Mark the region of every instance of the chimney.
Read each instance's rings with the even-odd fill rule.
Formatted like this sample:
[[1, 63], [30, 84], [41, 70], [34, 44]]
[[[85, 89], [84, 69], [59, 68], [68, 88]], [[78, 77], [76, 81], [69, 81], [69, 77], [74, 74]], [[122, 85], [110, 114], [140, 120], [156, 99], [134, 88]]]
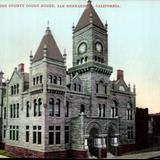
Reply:
[[1, 71], [0, 72], [0, 86], [2, 86], [2, 82], [4, 73]]
[[124, 79], [123, 70], [117, 70], [117, 80], [122, 79]]
[[23, 73], [24, 71], [24, 64], [22, 63], [21, 62], [18, 66], [18, 71], [19, 73]]

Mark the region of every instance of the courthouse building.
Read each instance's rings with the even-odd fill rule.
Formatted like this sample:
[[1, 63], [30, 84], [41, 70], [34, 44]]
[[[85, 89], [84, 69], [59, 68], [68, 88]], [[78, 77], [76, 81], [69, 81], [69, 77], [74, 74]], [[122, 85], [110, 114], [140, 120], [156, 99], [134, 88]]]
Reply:
[[106, 157], [108, 152], [119, 155], [125, 152], [133, 150], [135, 146], [135, 95], [135, 85], [132, 90], [125, 82], [122, 69], [117, 71], [117, 79], [112, 81], [109, 79], [114, 69], [108, 63], [108, 41], [107, 24], [103, 24], [89, 0], [87, 5], [77, 24], [73, 29], [73, 63], [72, 68], [66, 69], [66, 54], [62, 55], [54, 38], [48, 26], [38, 48], [34, 56], [30, 55], [30, 64], [29, 73], [24, 72], [24, 64], [20, 63], [14, 70], [10, 80], [3, 82], [3, 72], [0, 72], [0, 89], [1, 125], [2, 129], [1, 136], [1, 141], [6, 150], [14, 154], [18, 157], [56, 158], [84, 158], [93, 156], [100, 157]]

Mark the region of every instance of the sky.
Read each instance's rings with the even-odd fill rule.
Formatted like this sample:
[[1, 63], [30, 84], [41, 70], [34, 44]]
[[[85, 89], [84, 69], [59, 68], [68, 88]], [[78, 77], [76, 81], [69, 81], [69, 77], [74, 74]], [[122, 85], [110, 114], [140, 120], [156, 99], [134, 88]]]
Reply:
[[[160, 1], [144, 0], [92, 0], [92, 4], [104, 24], [107, 20], [108, 26], [108, 39], [109, 61], [109, 65], [113, 67], [113, 73], [110, 80], [116, 79], [116, 70], [120, 69], [124, 70], [124, 78], [127, 84], [130, 83], [132, 88], [135, 83], [136, 87], [136, 99], [137, 107], [148, 108], [150, 113], [160, 112], [160, 107], [159, 103], [160, 95], [160, 22], [159, 18], [160, 16]], [[25, 63], [25, 69], [27, 73], [29, 70], [29, 56], [31, 50], [34, 55], [45, 32], [47, 25], [48, 20], [49, 22], [49, 26], [62, 54], [63, 54], [65, 48], [67, 52], [67, 68], [72, 67], [72, 24], [76, 25], [85, 7], [75, 7], [71, 6], [67, 7], [67, 5], [85, 5], [88, 0], [10, 0], [0, 0], [0, 68], [5, 74], [5, 78], [10, 78], [11, 75], [15, 67], [20, 63]], [[41, 7], [42, 3], [44, 5], [52, 5], [52, 7]], [[114, 5], [117, 7], [112, 7], [108, 5]], [[21, 6], [18, 7], [17, 4], [21, 4]], [[35, 6], [39, 5], [39, 7], [32, 7]], [[57, 5], [63, 5], [61, 7]]]

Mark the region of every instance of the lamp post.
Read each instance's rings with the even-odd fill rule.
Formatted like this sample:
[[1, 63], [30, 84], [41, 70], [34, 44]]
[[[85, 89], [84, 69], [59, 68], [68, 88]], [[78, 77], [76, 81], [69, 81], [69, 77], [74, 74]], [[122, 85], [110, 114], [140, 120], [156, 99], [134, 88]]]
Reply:
[[115, 147], [116, 155], [117, 157], [118, 153], [118, 145], [119, 145], [118, 141], [118, 137], [113, 137], [111, 140], [111, 146]]

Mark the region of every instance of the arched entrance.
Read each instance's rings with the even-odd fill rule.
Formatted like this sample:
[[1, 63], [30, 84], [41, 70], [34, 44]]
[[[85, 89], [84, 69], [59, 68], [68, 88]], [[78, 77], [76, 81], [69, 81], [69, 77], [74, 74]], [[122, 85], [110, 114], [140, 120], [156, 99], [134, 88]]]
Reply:
[[93, 156], [98, 157], [98, 148], [95, 147], [95, 140], [98, 134], [98, 129], [94, 127], [92, 128], [91, 129], [89, 133], [88, 143], [88, 147], [91, 158]]

